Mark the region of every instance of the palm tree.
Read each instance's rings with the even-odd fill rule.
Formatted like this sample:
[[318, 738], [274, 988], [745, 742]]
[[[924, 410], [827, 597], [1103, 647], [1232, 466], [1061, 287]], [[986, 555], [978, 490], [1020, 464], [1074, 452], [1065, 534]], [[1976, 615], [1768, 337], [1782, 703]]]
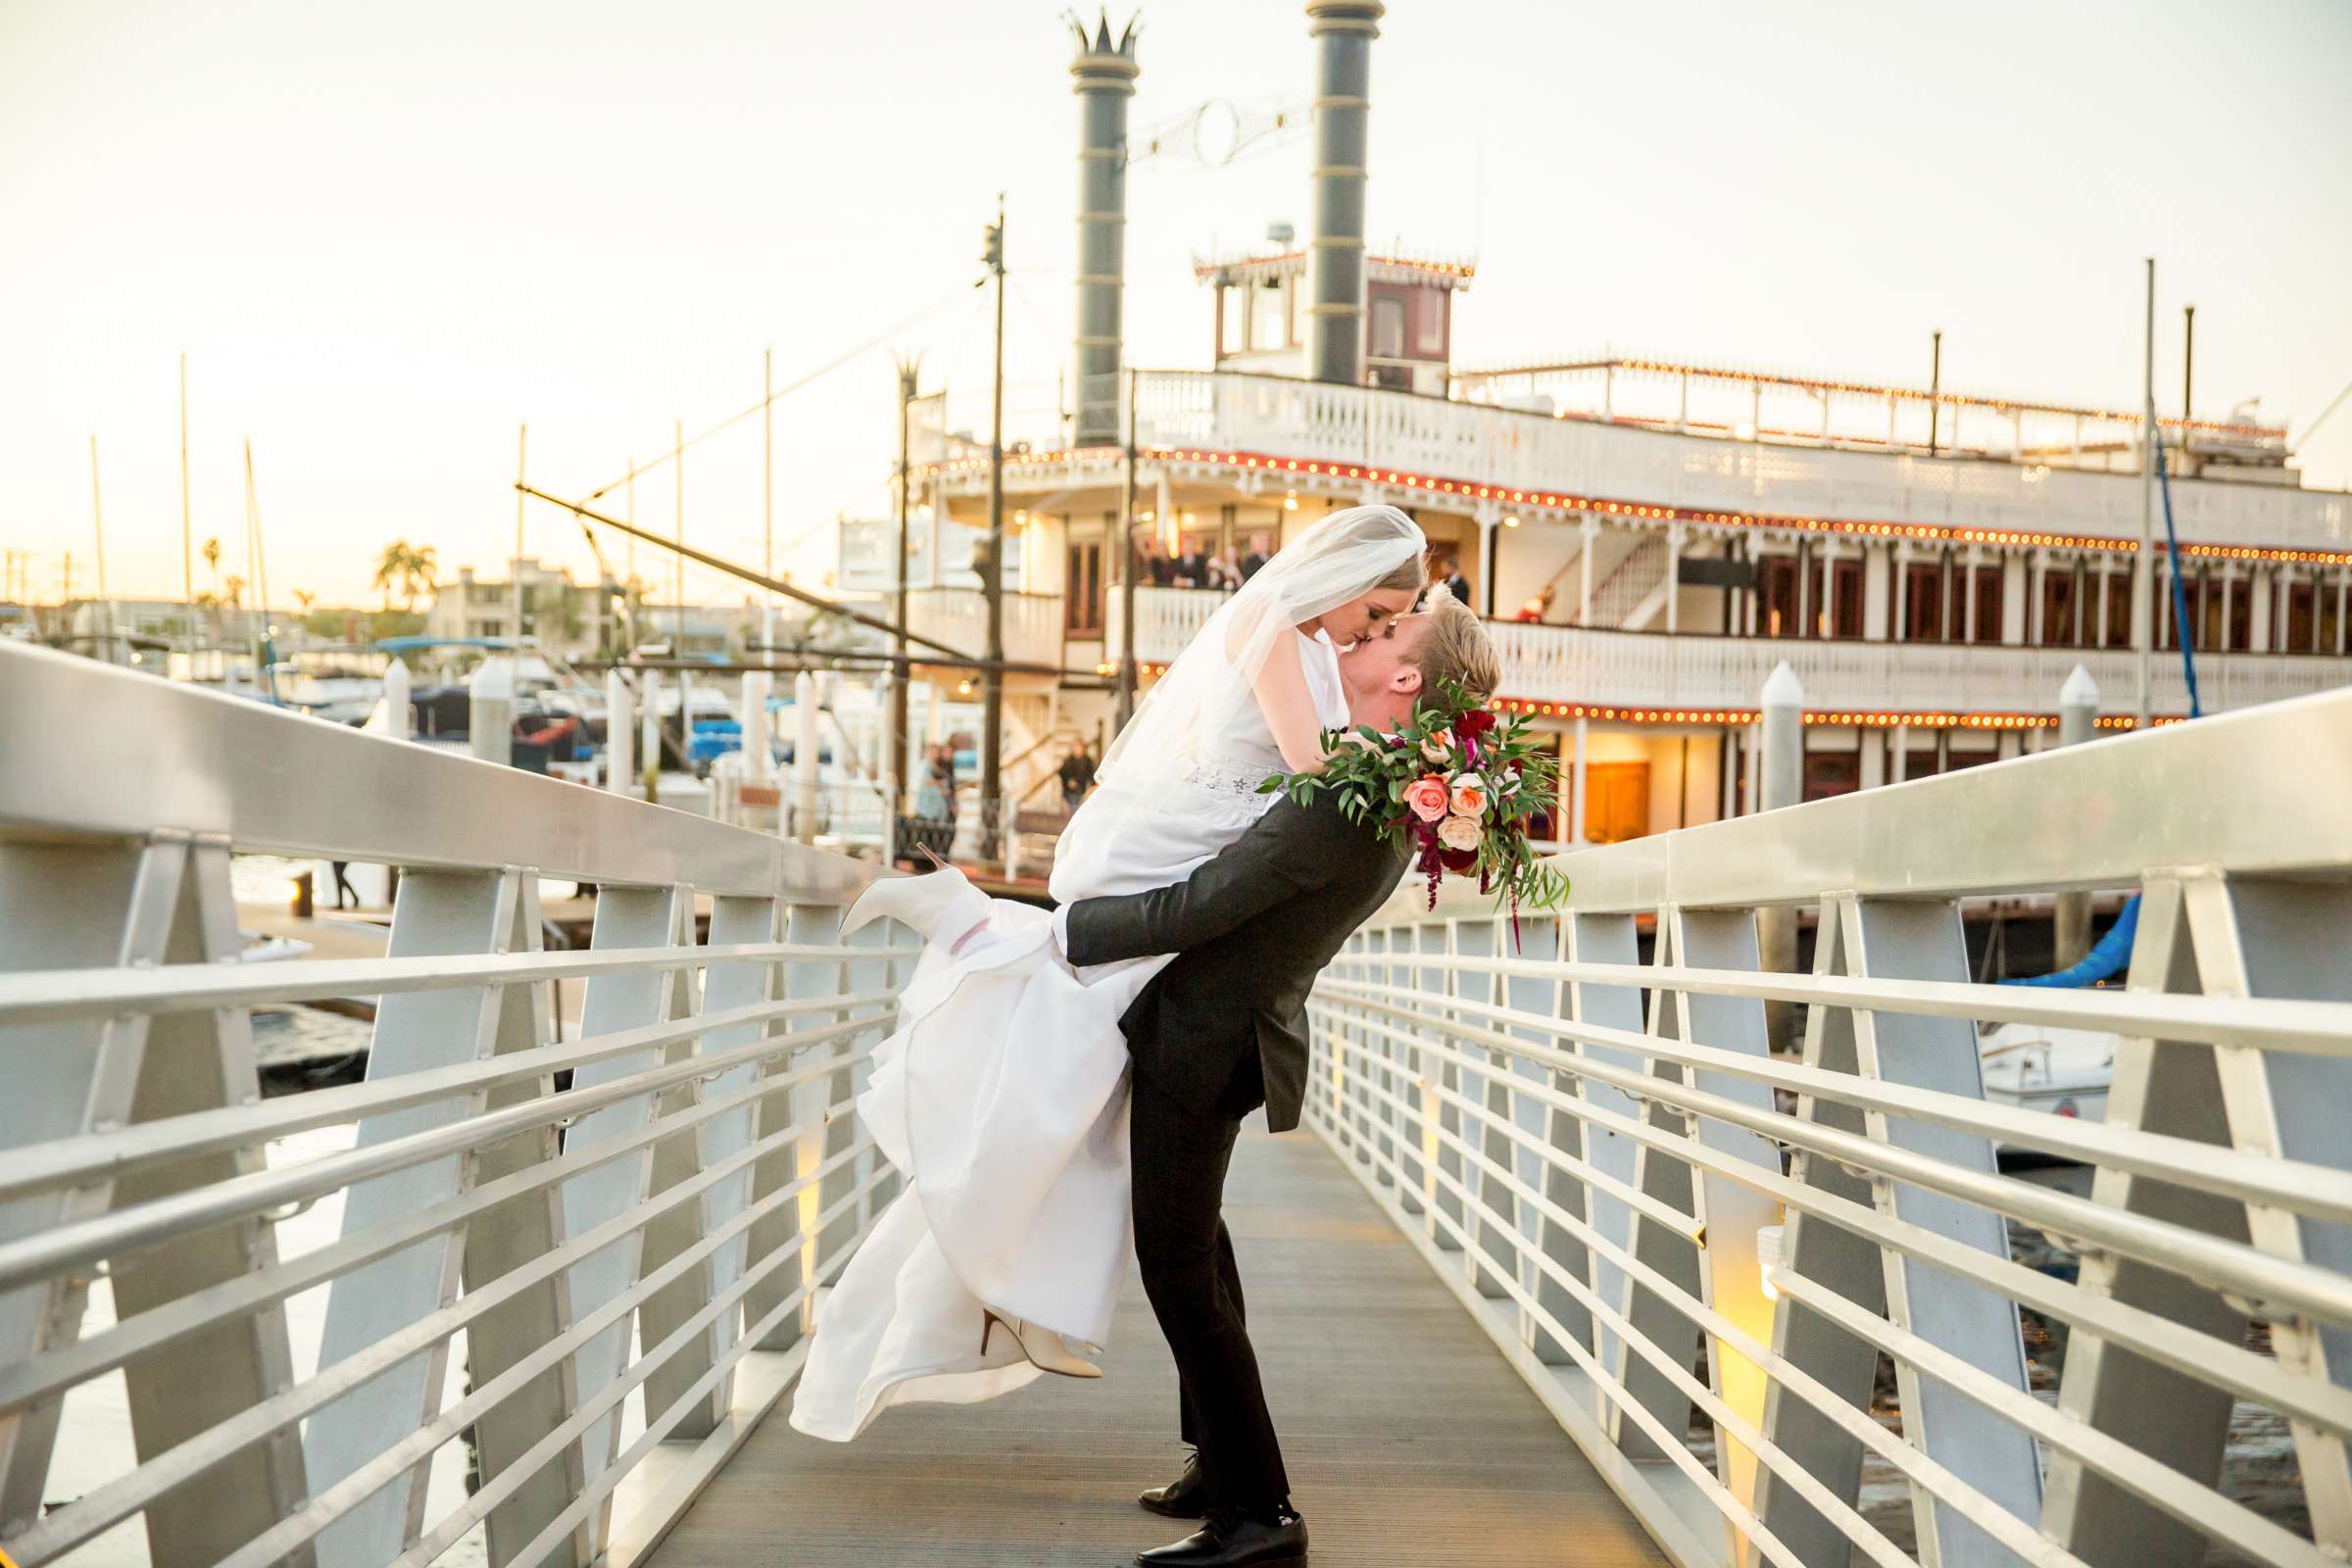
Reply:
[[209, 596], [214, 642], [220, 642], [221, 635], [219, 612], [220, 603], [219, 566], [221, 551], [219, 537], [211, 537], [204, 542], [200, 551], [213, 580], [213, 591]]
[[437, 570], [437, 553], [434, 547], [427, 546], [409, 550], [407, 566], [402, 577], [407, 609], [414, 612], [415, 601], [419, 592], [434, 589]]
[[371, 584], [383, 591], [383, 608], [389, 612], [393, 586], [404, 579], [413, 550], [405, 540], [396, 540], [384, 548], [377, 561]]

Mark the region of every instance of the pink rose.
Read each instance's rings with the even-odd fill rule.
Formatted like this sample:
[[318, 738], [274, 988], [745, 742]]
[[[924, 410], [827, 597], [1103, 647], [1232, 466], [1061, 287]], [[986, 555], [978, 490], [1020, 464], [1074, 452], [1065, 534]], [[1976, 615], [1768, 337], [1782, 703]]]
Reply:
[[1425, 821], [1436, 822], [1446, 815], [1448, 807], [1448, 792], [1445, 780], [1433, 774], [1424, 776], [1406, 787], [1403, 796], [1404, 802], [1413, 812]]
[[1451, 784], [1450, 807], [1454, 813], [1473, 818], [1480, 816], [1486, 809], [1488, 797], [1485, 781], [1474, 774], [1463, 773], [1455, 776]]
[[1465, 852], [1477, 850], [1482, 838], [1482, 829], [1477, 819], [1467, 815], [1446, 815], [1438, 825], [1438, 834], [1441, 842], [1450, 849]]

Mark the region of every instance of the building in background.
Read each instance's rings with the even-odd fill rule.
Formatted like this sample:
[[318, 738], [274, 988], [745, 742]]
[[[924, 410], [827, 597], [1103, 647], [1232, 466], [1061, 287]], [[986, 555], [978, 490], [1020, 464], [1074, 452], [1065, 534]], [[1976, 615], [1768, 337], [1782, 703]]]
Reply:
[[[576, 585], [565, 568], [547, 566], [527, 556], [514, 563], [508, 578], [484, 578], [471, 566], [462, 566], [454, 580], [435, 584], [432, 603], [425, 612], [424, 635], [440, 638], [463, 639], [535, 637], [542, 648], [570, 660], [618, 651], [621, 634], [614, 585]], [[514, 590], [517, 579], [521, 588], [519, 613]]]

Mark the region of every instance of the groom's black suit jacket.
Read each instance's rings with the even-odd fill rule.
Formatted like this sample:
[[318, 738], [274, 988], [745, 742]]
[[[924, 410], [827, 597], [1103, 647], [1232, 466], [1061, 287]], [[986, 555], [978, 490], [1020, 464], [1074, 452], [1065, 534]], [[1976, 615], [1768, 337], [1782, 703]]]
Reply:
[[1396, 890], [1404, 872], [1407, 851], [1344, 818], [1333, 795], [1318, 792], [1305, 807], [1285, 796], [1240, 839], [1195, 870], [1185, 882], [1140, 894], [1077, 901], [1067, 910], [1067, 956], [1074, 965], [1089, 965], [1168, 953], [1180, 955], [1148, 984], [1121, 1019], [1137, 1070], [1173, 1098], [1204, 1112], [1219, 1104], [1250, 1051], [1257, 1053], [1270, 1128], [1279, 1133], [1298, 1124], [1308, 1054], [1305, 998], [1317, 975], [1349, 935]]

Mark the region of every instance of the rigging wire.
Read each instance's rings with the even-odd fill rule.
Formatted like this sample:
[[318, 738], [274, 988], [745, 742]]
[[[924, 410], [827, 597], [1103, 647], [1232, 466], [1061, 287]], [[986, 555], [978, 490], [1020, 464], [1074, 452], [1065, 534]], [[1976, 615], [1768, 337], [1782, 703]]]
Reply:
[[693, 437], [674, 444], [670, 451], [641, 466], [633, 466], [629, 471], [585, 496], [586, 503], [599, 500], [636, 477], [655, 471], [704, 441], [757, 415], [780, 399], [807, 386], [876, 348], [910, 325], [967, 294], [967, 285], [960, 285], [903, 318], [854, 347]]
[[2308, 425], [2300, 436], [2289, 443], [2290, 448], [2299, 449], [2310, 437], [2345, 401], [2348, 396], [2352, 396], [2352, 382], [2348, 382], [2317, 418]]

